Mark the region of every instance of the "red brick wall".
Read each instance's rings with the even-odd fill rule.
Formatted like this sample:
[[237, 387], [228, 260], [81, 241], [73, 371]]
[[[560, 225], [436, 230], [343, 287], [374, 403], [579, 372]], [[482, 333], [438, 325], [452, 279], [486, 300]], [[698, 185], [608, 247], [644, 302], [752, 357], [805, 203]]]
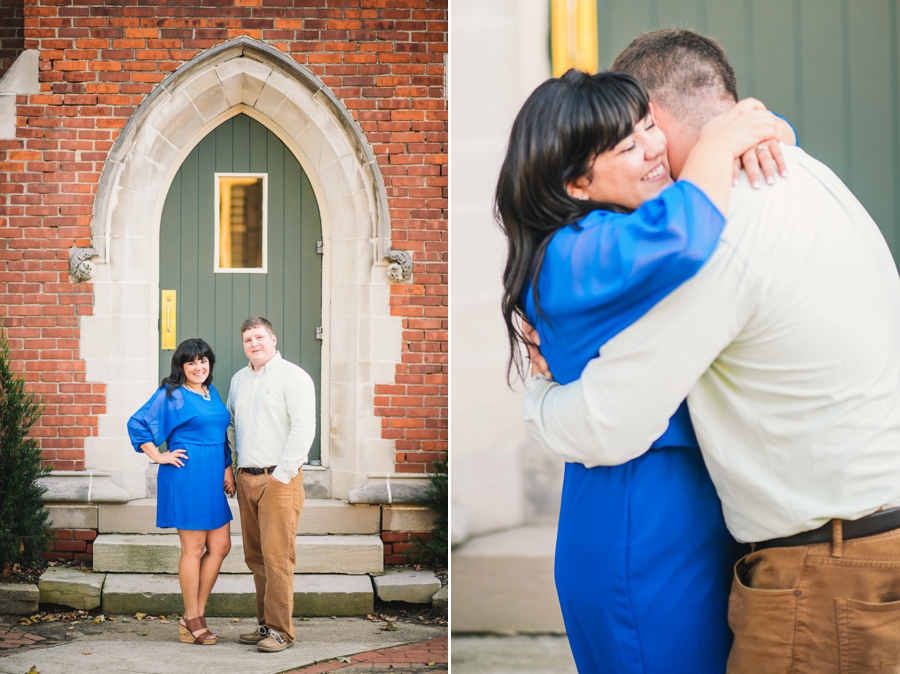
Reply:
[[93, 297], [91, 284], [71, 285], [66, 272], [69, 247], [89, 245], [93, 199], [107, 153], [130, 115], [161, 80], [200, 51], [242, 34], [271, 44], [315, 72], [355, 116], [374, 150], [386, 182], [393, 227], [393, 248], [410, 251], [414, 262], [412, 284], [392, 286], [391, 311], [404, 320], [402, 359], [393, 381], [376, 387], [376, 412], [383, 417], [383, 437], [396, 441], [397, 471], [424, 472], [447, 447], [447, 106], [443, 91], [448, 22], [446, 0], [121, 0], [29, 0], [26, 11], [25, 48], [40, 50], [41, 94], [19, 97], [17, 140], [0, 142], [0, 320], [9, 329], [14, 358], [49, 407], [36, 435], [40, 436], [46, 459], [58, 469], [83, 469], [84, 438], [94, 434], [105, 402], [105, 385], [86, 383], [78, 348], [78, 316], [91, 314]]
[[51, 542], [51, 549], [47, 552], [41, 554], [44, 559], [71, 561], [75, 560], [92, 562], [93, 552], [92, 553], [93, 542], [97, 536], [97, 529], [76, 529], [74, 530], [54, 530], [55, 537]]
[[430, 540], [434, 534], [427, 532], [393, 532], [383, 531], [381, 534], [384, 550], [384, 565], [402, 565], [410, 562], [409, 555], [416, 539], [424, 541]]
[[15, 60], [24, 49], [25, 31], [25, 21], [24, 0], [1, 0], [0, 5], [0, 78], [4, 75]]

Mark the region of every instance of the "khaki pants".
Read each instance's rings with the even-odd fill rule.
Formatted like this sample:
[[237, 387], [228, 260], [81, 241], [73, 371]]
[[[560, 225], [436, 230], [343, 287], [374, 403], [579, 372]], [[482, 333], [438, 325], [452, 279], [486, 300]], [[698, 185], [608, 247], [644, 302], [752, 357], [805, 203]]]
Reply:
[[841, 521], [834, 521], [834, 543], [765, 549], [751, 553], [737, 563], [731, 592], [728, 618], [735, 637], [727, 668], [728, 674], [854, 674], [866, 672], [900, 673], [900, 529], [848, 541], [841, 540]]
[[295, 634], [292, 619], [294, 591], [294, 570], [296, 554], [296, 532], [299, 518], [304, 502], [303, 475], [302, 468], [289, 484], [284, 484], [274, 480], [268, 474], [252, 475], [238, 472], [237, 481], [245, 562], [253, 573], [256, 589], [258, 623], [277, 631], [289, 642], [294, 642]]

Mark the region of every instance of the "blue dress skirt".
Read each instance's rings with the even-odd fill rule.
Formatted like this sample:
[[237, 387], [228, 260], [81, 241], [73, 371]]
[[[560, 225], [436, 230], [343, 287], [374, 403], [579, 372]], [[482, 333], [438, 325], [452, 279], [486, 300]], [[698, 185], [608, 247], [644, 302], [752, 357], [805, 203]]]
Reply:
[[157, 480], [157, 527], [191, 530], [214, 530], [231, 521], [232, 516], [224, 490], [224, 470], [231, 465], [231, 455], [225, 435], [231, 418], [214, 387], [209, 387], [210, 399], [182, 388], [175, 388], [168, 397], [165, 388], [160, 388], [128, 421], [129, 436], [136, 452], [143, 443], [151, 442], [157, 447], [166, 442], [169, 450], [184, 449], [187, 457], [182, 467], [169, 464], [160, 464]]
[[732, 639], [726, 618], [733, 565], [742, 554], [743, 546], [736, 543], [725, 527], [720, 502], [697, 447], [662, 447], [619, 466], [587, 468], [583, 464], [567, 463], [566, 468], [556, 547], [555, 580], [569, 640], [580, 674], [724, 674]]

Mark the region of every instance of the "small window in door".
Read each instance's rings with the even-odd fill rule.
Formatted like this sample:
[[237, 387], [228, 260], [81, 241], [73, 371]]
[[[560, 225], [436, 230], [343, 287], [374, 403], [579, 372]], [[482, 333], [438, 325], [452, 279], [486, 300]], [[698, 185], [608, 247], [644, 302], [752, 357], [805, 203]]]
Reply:
[[267, 234], [266, 209], [267, 195], [266, 174], [215, 173], [215, 197], [217, 206], [215, 217], [215, 271], [222, 273], [265, 273], [267, 260]]

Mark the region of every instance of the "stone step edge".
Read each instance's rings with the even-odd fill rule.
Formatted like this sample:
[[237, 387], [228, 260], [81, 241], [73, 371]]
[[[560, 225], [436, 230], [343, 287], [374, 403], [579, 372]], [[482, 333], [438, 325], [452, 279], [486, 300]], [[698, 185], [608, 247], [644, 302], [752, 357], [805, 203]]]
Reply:
[[[347, 576], [335, 574], [294, 574], [294, 616], [338, 616], [363, 615], [374, 611], [374, 591], [371, 578], [364, 576]], [[168, 614], [182, 610], [183, 605], [178, 577], [159, 574], [125, 574], [107, 573], [103, 588], [101, 608], [104, 612], [119, 615], [129, 615], [139, 612], [155, 615]], [[219, 617], [256, 615], [256, 595], [252, 574], [235, 574], [218, 577], [207, 604], [205, 615]]]
[[[344, 536], [295, 536], [296, 556], [295, 573], [306, 574], [336, 573], [350, 575], [372, 574], [381, 575], [384, 571], [383, 543], [378, 535], [348, 535]], [[163, 573], [176, 572], [180, 555], [180, 544], [177, 534], [104, 534], [97, 537], [93, 544], [93, 568], [99, 572], [138, 573]], [[223, 563], [221, 573], [226, 574], [249, 573], [243, 557], [241, 536], [232, 534], [232, 548]]]
[[[381, 531], [382, 515], [380, 505], [357, 505], [335, 499], [307, 499], [296, 530], [299, 535], [332, 535], [377, 534]], [[172, 530], [156, 528], [156, 497], [151, 497], [120, 504], [100, 504], [97, 513], [97, 528], [102, 533], [168, 533]], [[233, 532], [239, 533], [241, 529], [240, 514], [236, 499], [228, 499], [233, 518], [231, 527]]]

